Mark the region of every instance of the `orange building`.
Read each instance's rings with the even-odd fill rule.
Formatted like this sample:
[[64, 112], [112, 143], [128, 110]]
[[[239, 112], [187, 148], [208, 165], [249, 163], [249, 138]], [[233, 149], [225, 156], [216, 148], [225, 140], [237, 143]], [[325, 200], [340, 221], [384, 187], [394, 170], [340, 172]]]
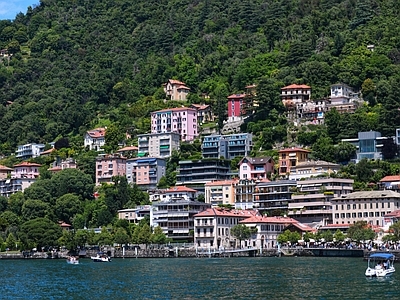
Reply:
[[290, 172], [292, 167], [296, 167], [300, 162], [304, 162], [309, 160], [309, 155], [310, 151], [305, 149], [297, 148], [287, 148], [279, 151], [279, 175], [283, 176], [287, 176]]

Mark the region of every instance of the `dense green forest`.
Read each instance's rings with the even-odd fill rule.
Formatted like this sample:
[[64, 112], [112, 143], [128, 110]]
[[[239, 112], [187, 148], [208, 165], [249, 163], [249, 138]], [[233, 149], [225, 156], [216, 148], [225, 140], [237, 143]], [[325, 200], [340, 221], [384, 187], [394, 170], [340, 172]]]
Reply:
[[[400, 126], [399, 106], [400, 60], [399, 2], [395, 0], [296, 0], [288, 1], [278, 0], [220, 1], [178, 0], [172, 1], [82, 0], [70, 1], [42, 0], [38, 6], [29, 9], [25, 15], [20, 12], [13, 21], [6, 20], [0, 21], [0, 46], [12, 55], [11, 60], [4, 58], [0, 68], [0, 117], [0, 152], [6, 155], [14, 152], [17, 144], [32, 142], [49, 142], [68, 136], [73, 145], [81, 145], [84, 131], [103, 124], [117, 123], [122, 129], [142, 133], [149, 130], [149, 111], [165, 107], [161, 84], [170, 78], [181, 79], [191, 88], [190, 102], [201, 102], [200, 95], [207, 93], [214, 99], [225, 99], [230, 93], [243, 91], [247, 84], [264, 83], [264, 95], [260, 86], [260, 101], [264, 104], [244, 130], [256, 132], [264, 149], [270, 148], [276, 140], [286, 140], [286, 126], [281, 117], [282, 109], [279, 102], [280, 88], [291, 83], [302, 83], [311, 85], [313, 98], [328, 97], [330, 83], [343, 82], [360, 91], [371, 104], [355, 117], [347, 118], [335, 125], [342, 136], [349, 137], [357, 130], [378, 130], [384, 134], [393, 134], [395, 127]], [[367, 50], [369, 44], [375, 45], [374, 51]], [[338, 137], [331, 132], [331, 137], [336, 141]]]

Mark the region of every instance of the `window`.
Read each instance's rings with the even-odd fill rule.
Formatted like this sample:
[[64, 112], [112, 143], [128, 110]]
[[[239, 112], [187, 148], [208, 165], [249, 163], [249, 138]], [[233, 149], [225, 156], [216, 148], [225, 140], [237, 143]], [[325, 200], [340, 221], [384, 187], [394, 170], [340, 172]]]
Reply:
[[352, 218], [356, 218], [356, 213], [352, 213]]
[[347, 205], [347, 210], [350, 210], [351, 208], [350, 204]]
[[380, 215], [380, 213], [379, 212], [375, 212], [375, 217], [379, 217]]
[[355, 204], [353, 204], [353, 209], [356, 209], [357, 207], [357, 205]]
[[374, 213], [373, 212], [369, 212], [369, 217], [373, 217], [374, 215]]
[[362, 213], [360, 211], [358, 214], [358, 218], [362, 218]]
[[339, 213], [335, 213], [335, 218], [339, 218]]
[[364, 217], [368, 217], [368, 212], [364, 212], [363, 215]]
[[345, 218], [345, 213], [342, 213], [340, 214], [341, 218]]
[[346, 213], [346, 218], [350, 218], [351, 216], [351, 214], [350, 213]]

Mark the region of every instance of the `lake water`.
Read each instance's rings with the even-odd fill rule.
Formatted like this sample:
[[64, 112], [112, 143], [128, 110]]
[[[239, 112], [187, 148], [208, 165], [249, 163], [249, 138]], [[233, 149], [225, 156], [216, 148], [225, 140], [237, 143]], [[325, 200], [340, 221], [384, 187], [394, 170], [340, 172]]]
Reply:
[[215, 258], [115, 259], [109, 263], [94, 263], [89, 259], [81, 259], [79, 265], [68, 265], [64, 259], [51, 260], [0, 260], [1, 287], [0, 299], [176, 299], [383, 299], [400, 299], [400, 266], [392, 278], [378, 279], [367, 279], [364, 275], [367, 263], [360, 258], [281, 257], [248, 257], [244, 258]]

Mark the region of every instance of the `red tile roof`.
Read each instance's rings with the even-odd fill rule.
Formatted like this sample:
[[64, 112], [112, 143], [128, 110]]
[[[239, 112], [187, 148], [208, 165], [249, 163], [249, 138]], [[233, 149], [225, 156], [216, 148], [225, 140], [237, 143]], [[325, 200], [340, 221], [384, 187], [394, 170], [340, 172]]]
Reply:
[[0, 170], [5, 171], [11, 171], [14, 169], [1, 165], [0, 166]]
[[165, 190], [165, 193], [183, 192], [197, 192], [197, 190], [189, 188], [185, 186], [176, 186], [172, 187], [168, 188], [170, 189]]
[[52, 153], [53, 151], [57, 151], [56, 150], [55, 148], [51, 148], [51, 149], [41, 152], [40, 155], [44, 155]]
[[384, 214], [384, 218], [394, 218], [392, 217], [399, 218], [400, 216], [400, 210], [397, 210], [393, 211], [385, 215]]
[[380, 182], [389, 182], [400, 181], [400, 175], [393, 175], [391, 176], [386, 176], [379, 181]]
[[210, 208], [195, 215], [195, 217], [219, 216], [230, 217], [232, 217], [249, 218], [258, 214], [259, 214], [258, 211], [254, 210], [239, 210], [216, 207], [214, 208]]
[[190, 105], [194, 107], [198, 110], [202, 110], [206, 109], [210, 107], [209, 105], [192, 104]]
[[289, 217], [283, 217], [277, 216], [269, 217], [263, 216], [257, 215], [259, 216], [254, 216], [245, 220], [244, 220], [239, 223], [274, 223], [285, 224], [289, 225], [290, 224], [297, 223], [299, 222], [294, 219]]
[[306, 85], [301, 85], [294, 84], [281, 88], [282, 90], [287, 89], [311, 89], [311, 87]]
[[286, 148], [278, 151], [279, 153], [286, 152], [305, 152], [310, 153], [311, 151], [305, 149], [299, 148], [295, 148], [295, 147], [293, 148]]
[[88, 135], [93, 138], [97, 138], [105, 136], [106, 129], [104, 128], [97, 128], [92, 130], [91, 130], [87, 132]]
[[169, 79], [168, 82], [170, 82], [172, 84], [187, 85], [185, 83], [178, 80], [173, 79]]
[[229, 99], [236, 99], [243, 98], [247, 95], [245, 94], [233, 94], [227, 97]]
[[25, 167], [23, 166], [30, 167], [40, 167], [41, 165], [36, 163], [32, 163], [24, 161], [25, 162], [19, 163], [21, 164], [14, 165], [14, 169], [16, 167]]

